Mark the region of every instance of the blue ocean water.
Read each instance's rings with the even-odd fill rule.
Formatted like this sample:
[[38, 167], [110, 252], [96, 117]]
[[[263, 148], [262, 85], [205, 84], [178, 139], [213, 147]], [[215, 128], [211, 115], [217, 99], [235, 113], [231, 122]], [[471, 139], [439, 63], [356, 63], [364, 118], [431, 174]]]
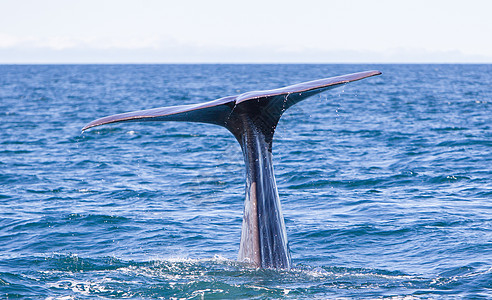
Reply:
[[[51, 299], [190, 299], [279, 298], [302, 299], [352, 298], [365, 299], [492, 299], [492, 65], [0, 65], [0, 298]], [[80, 133], [82, 126], [96, 118], [122, 112], [163, 106], [196, 103], [253, 90], [276, 88], [294, 83], [373, 69], [381, 70], [383, 75], [350, 84], [303, 101], [286, 112], [278, 125], [273, 146], [276, 175], [294, 267], [291, 271], [257, 270], [237, 262], [244, 196], [244, 165], [239, 145], [231, 134], [219, 126], [193, 123], [133, 123], [109, 125]]]

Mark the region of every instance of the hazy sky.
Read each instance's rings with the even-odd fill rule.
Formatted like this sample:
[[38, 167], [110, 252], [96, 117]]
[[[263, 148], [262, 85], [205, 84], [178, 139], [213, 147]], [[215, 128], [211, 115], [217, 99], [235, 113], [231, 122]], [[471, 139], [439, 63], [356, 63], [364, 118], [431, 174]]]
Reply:
[[422, 0], [402, 1], [370, 0], [320, 1], [312, 0], [281, 1], [255, 0], [241, 1], [201, 0], [162, 1], [148, 0], [133, 1], [117, 0], [0, 0], [0, 63], [91, 62], [97, 63], [126, 62], [348, 62], [479, 62], [492, 63], [492, 0]]

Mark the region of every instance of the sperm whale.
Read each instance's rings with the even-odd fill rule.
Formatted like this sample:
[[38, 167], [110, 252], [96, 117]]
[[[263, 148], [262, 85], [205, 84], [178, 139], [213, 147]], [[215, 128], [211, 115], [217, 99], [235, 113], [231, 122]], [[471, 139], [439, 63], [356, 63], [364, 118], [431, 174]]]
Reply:
[[195, 104], [163, 107], [108, 116], [90, 122], [81, 130], [84, 131], [93, 127], [116, 122], [171, 121], [201, 122], [223, 126], [230, 131], [241, 145], [246, 169], [246, 192], [238, 260], [246, 262], [257, 268], [290, 269], [291, 261], [285, 226], [275, 180], [272, 159], [272, 142], [275, 130], [281, 116], [288, 108], [309, 97], [354, 81], [381, 74], [379, 71], [368, 71], [305, 82], [276, 89], [260, 91], [252, 91], [207, 102]]

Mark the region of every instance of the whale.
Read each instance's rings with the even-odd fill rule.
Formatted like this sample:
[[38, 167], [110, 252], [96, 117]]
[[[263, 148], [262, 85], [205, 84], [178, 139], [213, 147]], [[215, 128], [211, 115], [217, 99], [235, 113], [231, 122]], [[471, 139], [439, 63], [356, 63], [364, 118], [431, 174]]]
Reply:
[[196, 104], [170, 106], [117, 114], [96, 119], [83, 127], [82, 132], [94, 127], [119, 122], [175, 121], [207, 123], [222, 126], [232, 133], [241, 146], [245, 165], [245, 198], [239, 250], [238, 261], [244, 262], [256, 268], [280, 269], [289, 270], [292, 265], [285, 224], [277, 189], [272, 160], [272, 143], [275, 130], [280, 118], [286, 110], [299, 102], [322, 92], [336, 88], [355, 81], [382, 74], [374, 70], [315, 80], [269, 90], [253, 91]]

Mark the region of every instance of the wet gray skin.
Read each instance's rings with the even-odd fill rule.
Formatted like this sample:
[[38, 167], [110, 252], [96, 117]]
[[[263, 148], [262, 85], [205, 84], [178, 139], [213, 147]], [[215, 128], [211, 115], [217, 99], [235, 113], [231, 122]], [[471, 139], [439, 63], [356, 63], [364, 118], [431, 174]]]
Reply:
[[197, 104], [165, 107], [114, 115], [98, 119], [86, 125], [83, 131], [93, 127], [116, 122], [171, 121], [203, 122], [223, 126], [233, 134], [241, 145], [246, 169], [246, 193], [239, 256], [239, 260], [249, 263], [253, 266], [259, 268], [290, 269], [291, 262], [285, 226], [275, 180], [272, 159], [272, 141], [276, 126], [285, 110], [297, 103], [309, 97], [327, 90], [338, 87], [350, 82], [381, 74], [378, 70], [357, 73], [307, 82], [272, 90], [247, 92], [243, 94], [221, 98], [213, 101]]

